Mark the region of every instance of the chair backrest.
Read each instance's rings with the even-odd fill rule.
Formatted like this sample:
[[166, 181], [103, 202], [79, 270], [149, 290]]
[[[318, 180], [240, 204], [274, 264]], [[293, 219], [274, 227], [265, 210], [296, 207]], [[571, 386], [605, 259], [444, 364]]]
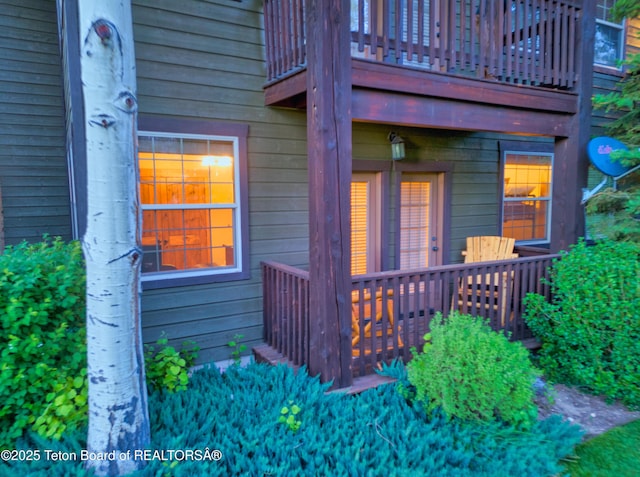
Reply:
[[496, 236], [475, 236], [466, 238], [467, 249], [461, 253], [465, 256], [464, 262], [466, 263], [487, 261], [502, 260], [506, 259], [517, 258], [518, 254], [514, 253], [515, 239], [506, 237]]

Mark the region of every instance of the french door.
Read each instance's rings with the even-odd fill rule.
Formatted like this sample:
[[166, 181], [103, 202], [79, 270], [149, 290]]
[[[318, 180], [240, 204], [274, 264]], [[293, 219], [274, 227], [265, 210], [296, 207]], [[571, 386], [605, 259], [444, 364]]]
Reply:
[[[396, 240], [399, 244], [397, 262], [398, 269], [423, 268], [442, 264], [442, 195], [443, 189], [442, 174], [430, 173], [402, 173], [399, 190], [399, 235]], [[381, 234], [391, 232], [381, 221], [381, 193], [380, 174], [354, 172], [352, 176], [351, 195], [351, 275], [365, 274], [380, 271], [381, 254], [388, 252], [381, 250]]]
[[400, 182], [400, 200], [399, 269], [423, 268], [442, 264], [442, 242], [443, 224], [442, 197], [443, 187], [441, 174], [427, 173], [403, 173]]
[[351, 275], [364, 274], [379, 271], [380, 263], [380, 236], [381, 232], [380, 213], [381, 209], [380, 180], [379, 174], [371, 173], [360, 173], [354, 172], [352, 176], [351, 191]]

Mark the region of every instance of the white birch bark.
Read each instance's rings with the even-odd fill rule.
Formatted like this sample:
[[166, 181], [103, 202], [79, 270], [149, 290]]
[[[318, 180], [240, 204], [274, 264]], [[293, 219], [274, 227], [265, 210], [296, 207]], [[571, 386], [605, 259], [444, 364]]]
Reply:
[[79, 25], [81, 52], [81, 69], [86, 125], [88, 198], [87, 230], [82, 242], [87, 267], [87, 331], [89, 398], [89, 424], [87, 450], [93, 459], [86, 463], [100, 475], [123, 475], [143, 466], [143, 461], [134, 459], [134, 450], [148, 447], [150, 436], [140, 319], [140, 276], [141, 252], [139, 236], [140, 219], [136, 163], [137, 141], [136, 134], [137, 114], [134, 43], [130, 0], [114, 1], [79, 0]]

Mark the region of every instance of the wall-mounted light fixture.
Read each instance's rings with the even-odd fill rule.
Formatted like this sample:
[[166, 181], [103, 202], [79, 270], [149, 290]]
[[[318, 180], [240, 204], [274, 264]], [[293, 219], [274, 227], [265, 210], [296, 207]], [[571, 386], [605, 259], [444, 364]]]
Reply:
[[388, 140], [389, 140], [391, 144], [392, 160], [401, 160], [405, 158], [405, 143], [404, 139], [394, 132], [390, 132], [388, 136]]

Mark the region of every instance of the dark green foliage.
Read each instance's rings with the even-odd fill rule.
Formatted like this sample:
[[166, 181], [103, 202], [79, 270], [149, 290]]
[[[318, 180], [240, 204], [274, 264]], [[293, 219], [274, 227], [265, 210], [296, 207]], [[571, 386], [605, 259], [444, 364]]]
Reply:
[[612, 13], [613, 19], [616, 21], [620, 21], [625, 17], [632, 18], [640, 16], [640, 3], [636, 0], [617, 0], [613, 8]]
[[13, 448], [13, 441], [29, 428], [46, 437], [59, 437], [62, 433], [83, 425], [87, 414], [85, 322], [85, 274], [80, 245], [76, 242], [67, 244], [58, 239], [45, 238], [43, 242], [35, 244], [23, 243], [14, 247], [8, 247], [0, 258], [0, 312], [2, 316], [0, 374], [0, 449]]
[[632, 407], [640, 408], [640, 259], [638, 246], [631, 243], [602, 242], [590, 247], [581, 241], [559, 260], [555, 261], [551, 271], [553, 303], [547, 303], [541, 296], [532, 294], [527, 297], [525, 318], [530, 328], [543, 345], [539, 353], [540, 363], [551, 380], [582, 386], [594, 393], [621, 400]]
[[[560, 470], [558, 462], [571, 451], [580, 438], [579, 429], [556, 418], [536, 423], [528, 433], [502, 424], [474, 424], [453, 420], [448, 422], [438, 410], [428, 414], [421, 405], [412, 406], [389, 384], [353, 397], [338, 393], [325, 394], [328, 388], [302, 370], [295, 374], [289, 368], [252, 364], [245, 368], [233, 366], [222, 375], [215, 369], [205, 369], [194, 372], [187, 391], [179, 393], [153, 393], [150, 397], [150, 414], [152, 421], [152, 450], [175, 449], [219, 449], [222, 453], [222, 460], [180, 461], [152, 461], [138, 476], [231, 476], [242, 475], [307, 476], [311, 475], [380, 476], [541, 476], [552, 475]], [[292, 402], [300, 407], [296, 417], [301, 424], [295, 433], [278, 421], [282, 408]], [[28, 475], [85, 475], [78, 464], [49, 462], [50, 473]], [[15, 462], [11, 470], [14, 475], [25, 475], [38, 466]], [[81, 441], [68, 449], [83, 448]]]
[[591, 236], [618, 241], [630, 241], [640, 245], [640, 187], [636, 186], [622, 190], [616, 190], [612, 188], [608, 188], [596, 194], [588, 200], [585, 207], [589, 220], [588, 225]]
[[497, 419], [527, 428], [533, 424], [537, 415], [537, 409], [533, 401], [534, 395], [533, 384], [539, 374], [531, 364], [527, 350], [519, 343], [510, 341], [503, 335], [492, 330], [484, 320], [455, 312], [444, 321], [440, 313], [431, 323], [431, 332], [425, 335], [424, 353], [416, 355], [408, 365], [408, 378], [416, 391], [415, 400], [430, 410], [441, 407], [448, 417], [455, 417], [465, 420], [491, 421]]
[[148, 386], [152, 389], [165, 389], [169, 392], [184, 391], [187, 387], [189, 376], [188, 377], [189, 368], [193, 366], [199, 349], [193, 342], [185, 342], [179, 352], [172, 346], [168, 346], [168, 340], [165, 336], [157, 340], [156, 345], [145, 345], [145, 362], [146, 378]]
[[[596, 95], [593, 101], [594, 107], [621, 113], [616, 120], [607, 125], [608, 133], [619, 139], [628, 146], [629, 150], [619, 156], [623, 164], [632, 165], [640, 163], [640, 154], [637, 150], [640, 145], [640, 54], [629, 54], [623, 63], [626, 67], [624, 78], [618, 84], [620, 91], [604, 95]], [[613, 13], [620, 22], [624, 16], [633, 17], [640, 14], [640, 4], [635, 0], [617, 0]]]
[[[628, 147], [628, 151], [614, 151], [610, 157], [630, 167], [640, 165], [640, 54], [628, 55], [625, 61], [626, 72], [619, 84], [619, 90], [606, 95], [596, 95], [593, 101], [594, 107], [619, 113], [616, 119], [607, 125], [607, 134], [619, 139]], [[629, 177], [629, 182], [616, 190], [608, 189], [593, 196], [586, 204], [586, 212], [595, 218], [591, 220], [595, 236], [600, 236], [619, 241], [633, 241], [640, 244], [640, 186], [638, 182], [639, 171]], [[621, 21], [623, 17], [633, 18], [640, 14], [640, 3], [636, 0], [616, 0], [612, 13], [616, 19]], [[606, 220], [598, 220], [600, 214], [605, 214]]]

